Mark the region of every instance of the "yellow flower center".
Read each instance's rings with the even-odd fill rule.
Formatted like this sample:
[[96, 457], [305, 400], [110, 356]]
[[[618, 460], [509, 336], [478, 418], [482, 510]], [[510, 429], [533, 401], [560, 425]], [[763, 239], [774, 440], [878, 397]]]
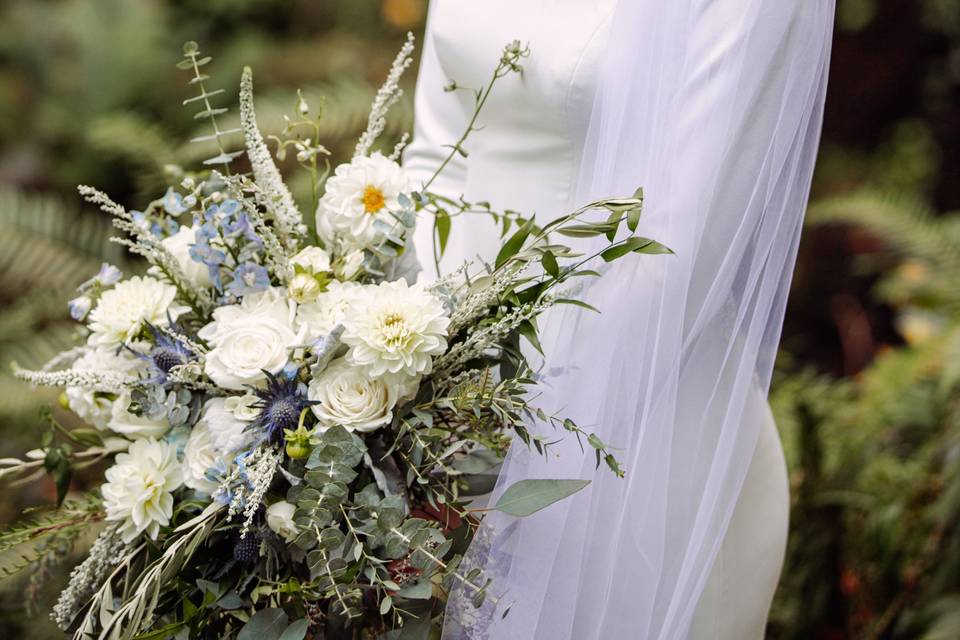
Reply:
[[392, 348], [396, 348], [403, 344], [409, 334], [404, 317], [400, 314], [396, 313], [390, 313], [382, 318], [382, 332], [386, 345]]
[[372, 185], [367, 185], [362, 196], [362, 200], [366, 214], [373, 214], [382, 209], [385, 205], [385, 197], [381, 190]]

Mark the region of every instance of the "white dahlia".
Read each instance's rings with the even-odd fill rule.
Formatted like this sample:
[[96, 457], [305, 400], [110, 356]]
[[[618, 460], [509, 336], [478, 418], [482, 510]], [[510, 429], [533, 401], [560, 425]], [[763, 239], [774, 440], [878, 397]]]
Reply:
[[344, 330], [342, 341], [350, 347], [347, 357], [352, 364], [365, 368], [369, 376], [378, 377], [388, 374], [402, 374], [411, 378], [432, 371], [432, 358], [443, 353], [447, 346], [446, 340], [449, 321], [441, 302], [421, 285], [408, 286], [404, 280], [363, 287], [349, 307], [343, 320]]
[[388, 375], [374, 378], [368, 375], [365, 369], [353, 365], [342, 358], [333, 362], [319, 375], [311, 381], [308, 387], [308, 399], [317, 402], [312, 408], [322, 431], [339, 424], [349, 431], [370, 432], [390, 422], [393, 416], [392, 412], [399, 398], [410, 386], [411, 379]]
[[356, 246], [367, 247], [375, 245], [380, 235], [373, 224], [379, 220], [392, 226], [396, 222], [391, 212], [399, 209], [398, 199], [401, 194], [410, 193], [410, 182], [399, 164], [377, 152], [368, 156], [361, 156], [337, 167], [334, 174], [326, 183], [326, 190], [319, 204], [317, 212], [317, 230], [327, 240], [340, 235]]
[[89, 327], [91, 332], [88, 342], [91, 346], [109, 348], [116, 347], [135, 338], [142, 329], [145, 321], [160, 326], [166, 326], [169, 318], [175, 320], [187, 308], [173, 303], [177, 292], [176, 288], [151, 277], [134, 276], [128, 280], [119, 282], [114, 288], [104, 292], [90, 315]]
[[344, 282], [334, 281], [329, 284], [328, 289], [317, 297], [313, 302], [302, 304], [298, 307], [298, 321], [306, 327], [308, 339], [315, 340], [330, 333], [337, 325], [342, 323], [347, 310], [352, 301], [356, 299], [362, 288], [359, 284], [352, 282]]
[[183, 481], [181, 466], [178, 462], [175, 447], [165, 442], [152, 439], [143, 439], [133, 442], [127, 452], [118, 454], [114, 465], [105, 472], [106, 482], [101, 488], [107, 520], [120, 523], [119, 532], [123, 540], [128, 543], [145, 531], [151, 539], [156, 539], [160, 527], [169, 523], [173, 510], [173, 491], [180, 487]]
[[[68, 407], [82, 419], [98, 429], [106, 429], [110, 420], [115, 397], [111, 395], [80, 387], [69, 386], [64, 389]], [[105, 371], [134, 374], [143, 364], [135, 355], [126, 350], [119, 351], [104, 349], [87, 349], [83, 355], [74, 362], [71, 369], [81, 371]]]
[[242, 390], [248, 386], [262, 384], [266, 379], [264, 370], [276, 375], [285, 366], [293, 348], [304, 343], [305, 331], [299, 330], [296, 320], [296, 304], [277, 289], [271, 289], [264, 292], [245, 296], [241, 304], [221, 307], [214, 311], [212, 322], [201, 329], [198, 335], [213, 345], [213, 349], [207, 353], [205, 361], [205, 372], [217, 384], [225, 389]]

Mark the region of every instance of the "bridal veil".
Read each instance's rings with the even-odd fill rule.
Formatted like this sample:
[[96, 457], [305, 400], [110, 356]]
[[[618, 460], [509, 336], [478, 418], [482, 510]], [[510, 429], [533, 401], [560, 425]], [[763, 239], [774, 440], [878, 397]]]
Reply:
[[[739, 496], [756, 443], [758, 425], [742, 419], [750, 395], [767, 393], [819, 140], [830, 48], [834, 0], [619, 0], [600, 70], [574, 205], [644, 187], [647, 203], [638, 233], [668, 244], [676, 255], [622, 259], [582, 294], [601, 314], [570, 307], [554, 313], [543, 325], [545, 362], [539, 406], [564, 412], [610, 445], [627, 471], [624, 480], [593, 464], [568, 437], [547, 461], [516, 443], [507, 458], [497, 491], [525, 478], [592, 478], [587, 490], [519, 522], [493, 513], [487, 518], [464, 562], [483, 568], [494, 581], [483, 609], [472, 609], [470, 592], [454, 591], [448, 606], [444, 637], [519, 640], [679, 639], [686, 637], [695, 608]], [[549, 427], [533, 426], [551, 436]]]

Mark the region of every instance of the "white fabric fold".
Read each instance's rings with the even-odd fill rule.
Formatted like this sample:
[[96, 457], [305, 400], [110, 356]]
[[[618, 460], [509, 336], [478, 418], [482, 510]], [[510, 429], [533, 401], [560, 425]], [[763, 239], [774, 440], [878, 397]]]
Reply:
[[495, 493], [524, 478], [592, 478], [588, 490], [519, 522], [493, 513], [487, 518], [465, 560], [465, 567], [481, 567], [494, 584], [483, 608], [474, 610], [470, 590], [452, 593], [443, 637], [506, 640], [678, 639], [686, 637], [695, 608], [739, 496], [757, 440], [757, 422], [742, 419], [747, 401], [768, 388], [818, 144], [829, 59], [834, 0], [619, 0], [603, 60], [573, 205], [644, 187], [647, 201], [639, 232], [669, 245], [677, 255], [632, 257], [616, 263], [582, 294], [602, 315], [567, 307], [552, 313], [544, 322], [543, 343], [548, 354], [538, 404], [564, 413], [611, 445], [628, 472], [622, 480], [595, 466], [570, 437], [546, 461], [517, 442], [510, 451]]

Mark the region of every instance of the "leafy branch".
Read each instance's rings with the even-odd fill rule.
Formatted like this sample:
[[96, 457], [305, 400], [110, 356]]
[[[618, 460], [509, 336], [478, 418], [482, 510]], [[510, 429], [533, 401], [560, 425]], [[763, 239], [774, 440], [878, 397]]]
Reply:
[[194, 138], [190, 141], [196, 143], [215, 141], [220, 154], [202, 161], [204, 165], [222, 165], [225, 173], [230, 176], [229, 164], [237, 157], [242, 155], [243, 151], [227, 152], [223, 138], [228, 135], [239, 132], [240, 128], [221, 131], [216, 117], [229, 111], [226, 107], [214, 108], [211, 104], [209, 99], [224, 92], [223, 89], [208, 91], [203, 83], [211, 77], [201, 72], [200, 68], [212, 62], [212, 57], [208, 56], [200, 57], [199, 45], [193, 41], [188, 41], [183, 46], [184, 59], [177, 63], [177, 68], [193, 72], [193, 76], [188, 84], [197, 86], [199, 94], [183, 101], [184, 105], [198, 102], [202, 103], [202, 110], [194, 115], [194, 119], [199, 120], [205, 119], [209, 120], [213, 130], [212, 134]]

